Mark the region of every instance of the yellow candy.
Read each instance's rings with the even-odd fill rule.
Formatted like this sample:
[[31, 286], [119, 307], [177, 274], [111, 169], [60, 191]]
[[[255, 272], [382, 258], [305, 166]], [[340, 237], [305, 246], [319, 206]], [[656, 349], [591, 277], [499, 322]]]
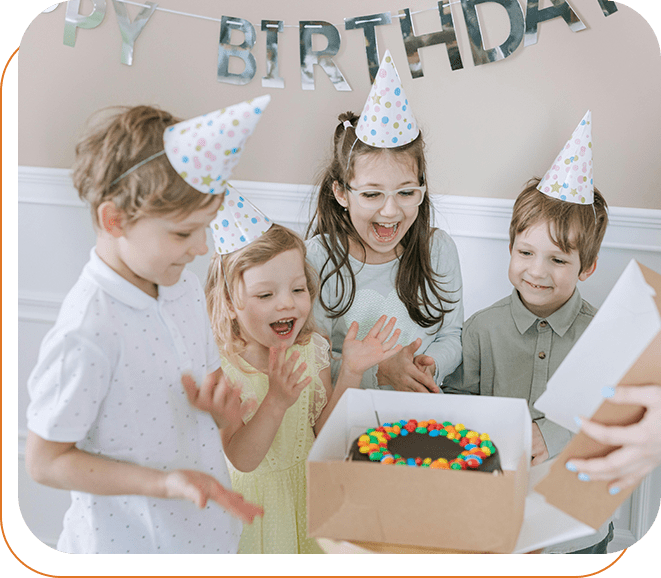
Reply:
[[369, 436], [365, 435], [361, 435], [358, 440], [358, 446], [361, 446], [369, 444]]
[[428, 457], [423, 460], [423, 464], [431, 464], [432, 460], [432, 459]]
[[359, 447], [359, 452], [363, 454], [366, 454], [370, 452], [369, 447], [365, 445], [366, 446], [363, 446]]
[[454, 427], [456, 431], [461, 431], [467, 428], [462, 424], [454, 424], [456, 425]]
[[454, 439], [455, 437], [455, 433], [453, 432], [448, 432], [446, 437], [448, 438], [446, 439]]
[[480, 448], [480, 452], [481, 451], [488, 457], [490, 456], [492, 452], [491, 451], [488, 447], [483, 447], [485, 448]]
[[438, 458], [436, 461], [442, 464], [447, 464], [448, 462], [448, 460], [444, 458]]
[[479, 437], [479, 434], [477, 432], [470, 430], [472, 431], [468, 431], [466, 435], [467, 438], [474, 438]]
[[490, 440], [490, 438], [488, 434], [484, 433], [483, 432], [480, 436], [481, 441]]

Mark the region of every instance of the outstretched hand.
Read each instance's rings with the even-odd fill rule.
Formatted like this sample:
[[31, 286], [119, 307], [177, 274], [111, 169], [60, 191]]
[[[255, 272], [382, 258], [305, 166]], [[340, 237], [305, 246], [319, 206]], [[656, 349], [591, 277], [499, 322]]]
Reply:
[[248, 413], [254, 405], [254, 400], [250, 400], [242, 404], [240, 398], [240, 389], [232, 384], [219, 369], [205, 377], [200, 388], [198, 388], [194, 378], [189, 374], [182, 374], [181, 381], [190, 404], [194, 407], [211, 415], [219, 429], [232, 425], [240, 424], [244, 415]]
[[615, 388], [615, 394], [607, 400], [613, 403], [639, 405], [647, 409], [640, 421], [628, 426], [604, 426], [586, 419], [582, 420], [581, 431], [600, 443], [620, 447], [602, 458], [582, 459], [572, 459], [567, 464], [567, 469], [578, 472], [580, 480], [608, 480], [609, 493], [616, 494], [623, 488], [636, 485], [648, 474], [661, 463], [661, 385], [630, 386], [620, 385]]
[[264, 516], [262, 508], [243, 499], [242, 495], [227, 489], [223, 486], [213, 477], [203, 472], [192, 470], [175, 470], [165, 475], [165, 492], [167, 498], [190, 500], [201, 509], [206, 507], [208, 500], [212, 500], [235, 517], [246, 523], [251, 523], [256, 516]]
[[[363, 340], [357, 340], [359, 325], [355, 320], [350, 326], [343, 343], [342, 354], [342, 362], [346, 369], [355, 375], [362, 375], [368, 369], [396, 355], [403, 347], [396, 344], [401, 332], [398, 328], [393, 331], [397, 319], [393, 316], [386, 325], [387, 316], [383, 314], [370, 330]], [[392, 336], [388, 337], [392, 331]]]
[[380, 363], [377, 375], [379, 385], [391, 385], [395, 390], [439, 393], [440, 389], [435, 382], [431, 370], [431, 365], [426, 362], [424, 358], [433, 359], [425, 355], [415, 356], [415, 353], [422, 343], [422, 339], [418, 338], [413, 342], [401, 348], [394, 356]]
[[270, 348], [269, 353], [269, 368], [268, 372], [269, 382], [269, 390], [267, 395], [271, 398], [285, 410], [294, 404], [303, 390], [312, 380], [311, 376], [301, 379], [302, 374], [307, 369], [307, 365], [304, 361], [296, 367], [296, 363], [300, 357], [300, 351], [295, 351], [290, 355], [289, 359], [285, 359], [286, 348], [282, 347], [278, 348]]

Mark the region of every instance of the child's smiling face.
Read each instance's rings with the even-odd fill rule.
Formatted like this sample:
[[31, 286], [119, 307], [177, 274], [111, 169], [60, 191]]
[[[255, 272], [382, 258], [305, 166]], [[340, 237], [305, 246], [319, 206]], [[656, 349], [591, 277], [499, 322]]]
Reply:
[[596, 263], [581, 273], [579, 251], [573, 250], [569, 254], [562, 251], [550, 238], [547, 222], [539, 222], [529, 227], [517, 235], [511, 250], [511, 256], [508, 273], [509, 280], [517, 290], [524, 305], [533, 313], [541, 318], [547, 317], [556, 311], [570, 299], [579, 280], [584, 281], [595, 271]]
[[268, 359], [268, 351], [270, 347], [289, 347], [293, 344], [311, 312], [311, 302], [302, 254], [298, 249], [290, 249], [277, 255], [265, 263], [251, 267], [245, 270], [238, 285], [238, 298], [233, 316], [238, 320], [241, 336], [247, 343], [247, 353], [249, 358]]
[[[389, 197], [383, 206], [378, 210], [366, 209], [360, 206], [353, 195], [336, 182], [334, 191], [337, 201], [348, 210], [352, 223], [360, 236], [366, 252], [365, 262], [372, 264], [384, 263], [392, 260], [398, 255], [398, 245], [418, 216], [419, 206], [403, 208], [399, 206], [393, 197]], [[409, 186], [419, 187], [417, 163], [410, 155], [403, 156], [387, 152], [382, 152], [377, 154], [366, 154], [356, 158], [354, 166], [354, 178], [347, 184], [355, 191], [376, 190], [393, 191]], [[362, 258], [362, 252], [359, 247], [349, 251], [356, 258]]]
[[123, 234], [119, 237], [113, 250], [114, 255], [111, 266], [123, 277], [149, 295], [157, 297], [157, 285], [170, 286], [179, 281], [185, 265], [193, 261], [196, 256], [206, 254], [208, 249], [206, 241], [207, 237], [206, 230], [217, 213], [221, 200], [220, 196], [218, 201], [208, 207], [196, 210], [183, 218], [168, 217], [144, 217], [124, 227]]

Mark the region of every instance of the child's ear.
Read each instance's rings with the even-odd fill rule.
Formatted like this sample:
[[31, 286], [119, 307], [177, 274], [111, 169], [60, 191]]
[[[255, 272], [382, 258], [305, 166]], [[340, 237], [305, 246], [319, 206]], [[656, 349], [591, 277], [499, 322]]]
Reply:
[[346, 197], [346, 192], [344, 188], [339, 185], [338, 181], [334, 181], [332, 187], [334, 195], [337, 201], [342, 207], [347, 208], [348, 206], [348, 201]]
[[97, 208], [97, 214], [101, 229], [116, 238], [121, 237], [124, 233], [126, 217], [123, 211], [116, 206], [113, 201], [105, 201]]
[[597, 258], [592, 265], [585, 270], [579, 275], [579, 279], [580, 281], [584, 281], [592, 275], [595, 271], [596, 270], [598, 257]]

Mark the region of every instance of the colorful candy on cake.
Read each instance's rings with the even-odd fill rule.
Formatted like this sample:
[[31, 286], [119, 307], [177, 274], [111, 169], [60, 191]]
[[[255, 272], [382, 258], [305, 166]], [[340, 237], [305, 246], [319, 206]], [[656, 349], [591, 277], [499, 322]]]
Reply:
[[441, 423], [434, 420], [418, 421], [412, 419], [385, 424], [377, 428], [370, 428], [353, 442], [349, 456], [350, 460], [379, 462], [386, 464], [415, 466], [435, 469], [476, 470], [488, 472], [501, 472], [500, 458], [496, 448], [488, 434], [474, 431], [461, 424], [453, 424], [447, 421]]

